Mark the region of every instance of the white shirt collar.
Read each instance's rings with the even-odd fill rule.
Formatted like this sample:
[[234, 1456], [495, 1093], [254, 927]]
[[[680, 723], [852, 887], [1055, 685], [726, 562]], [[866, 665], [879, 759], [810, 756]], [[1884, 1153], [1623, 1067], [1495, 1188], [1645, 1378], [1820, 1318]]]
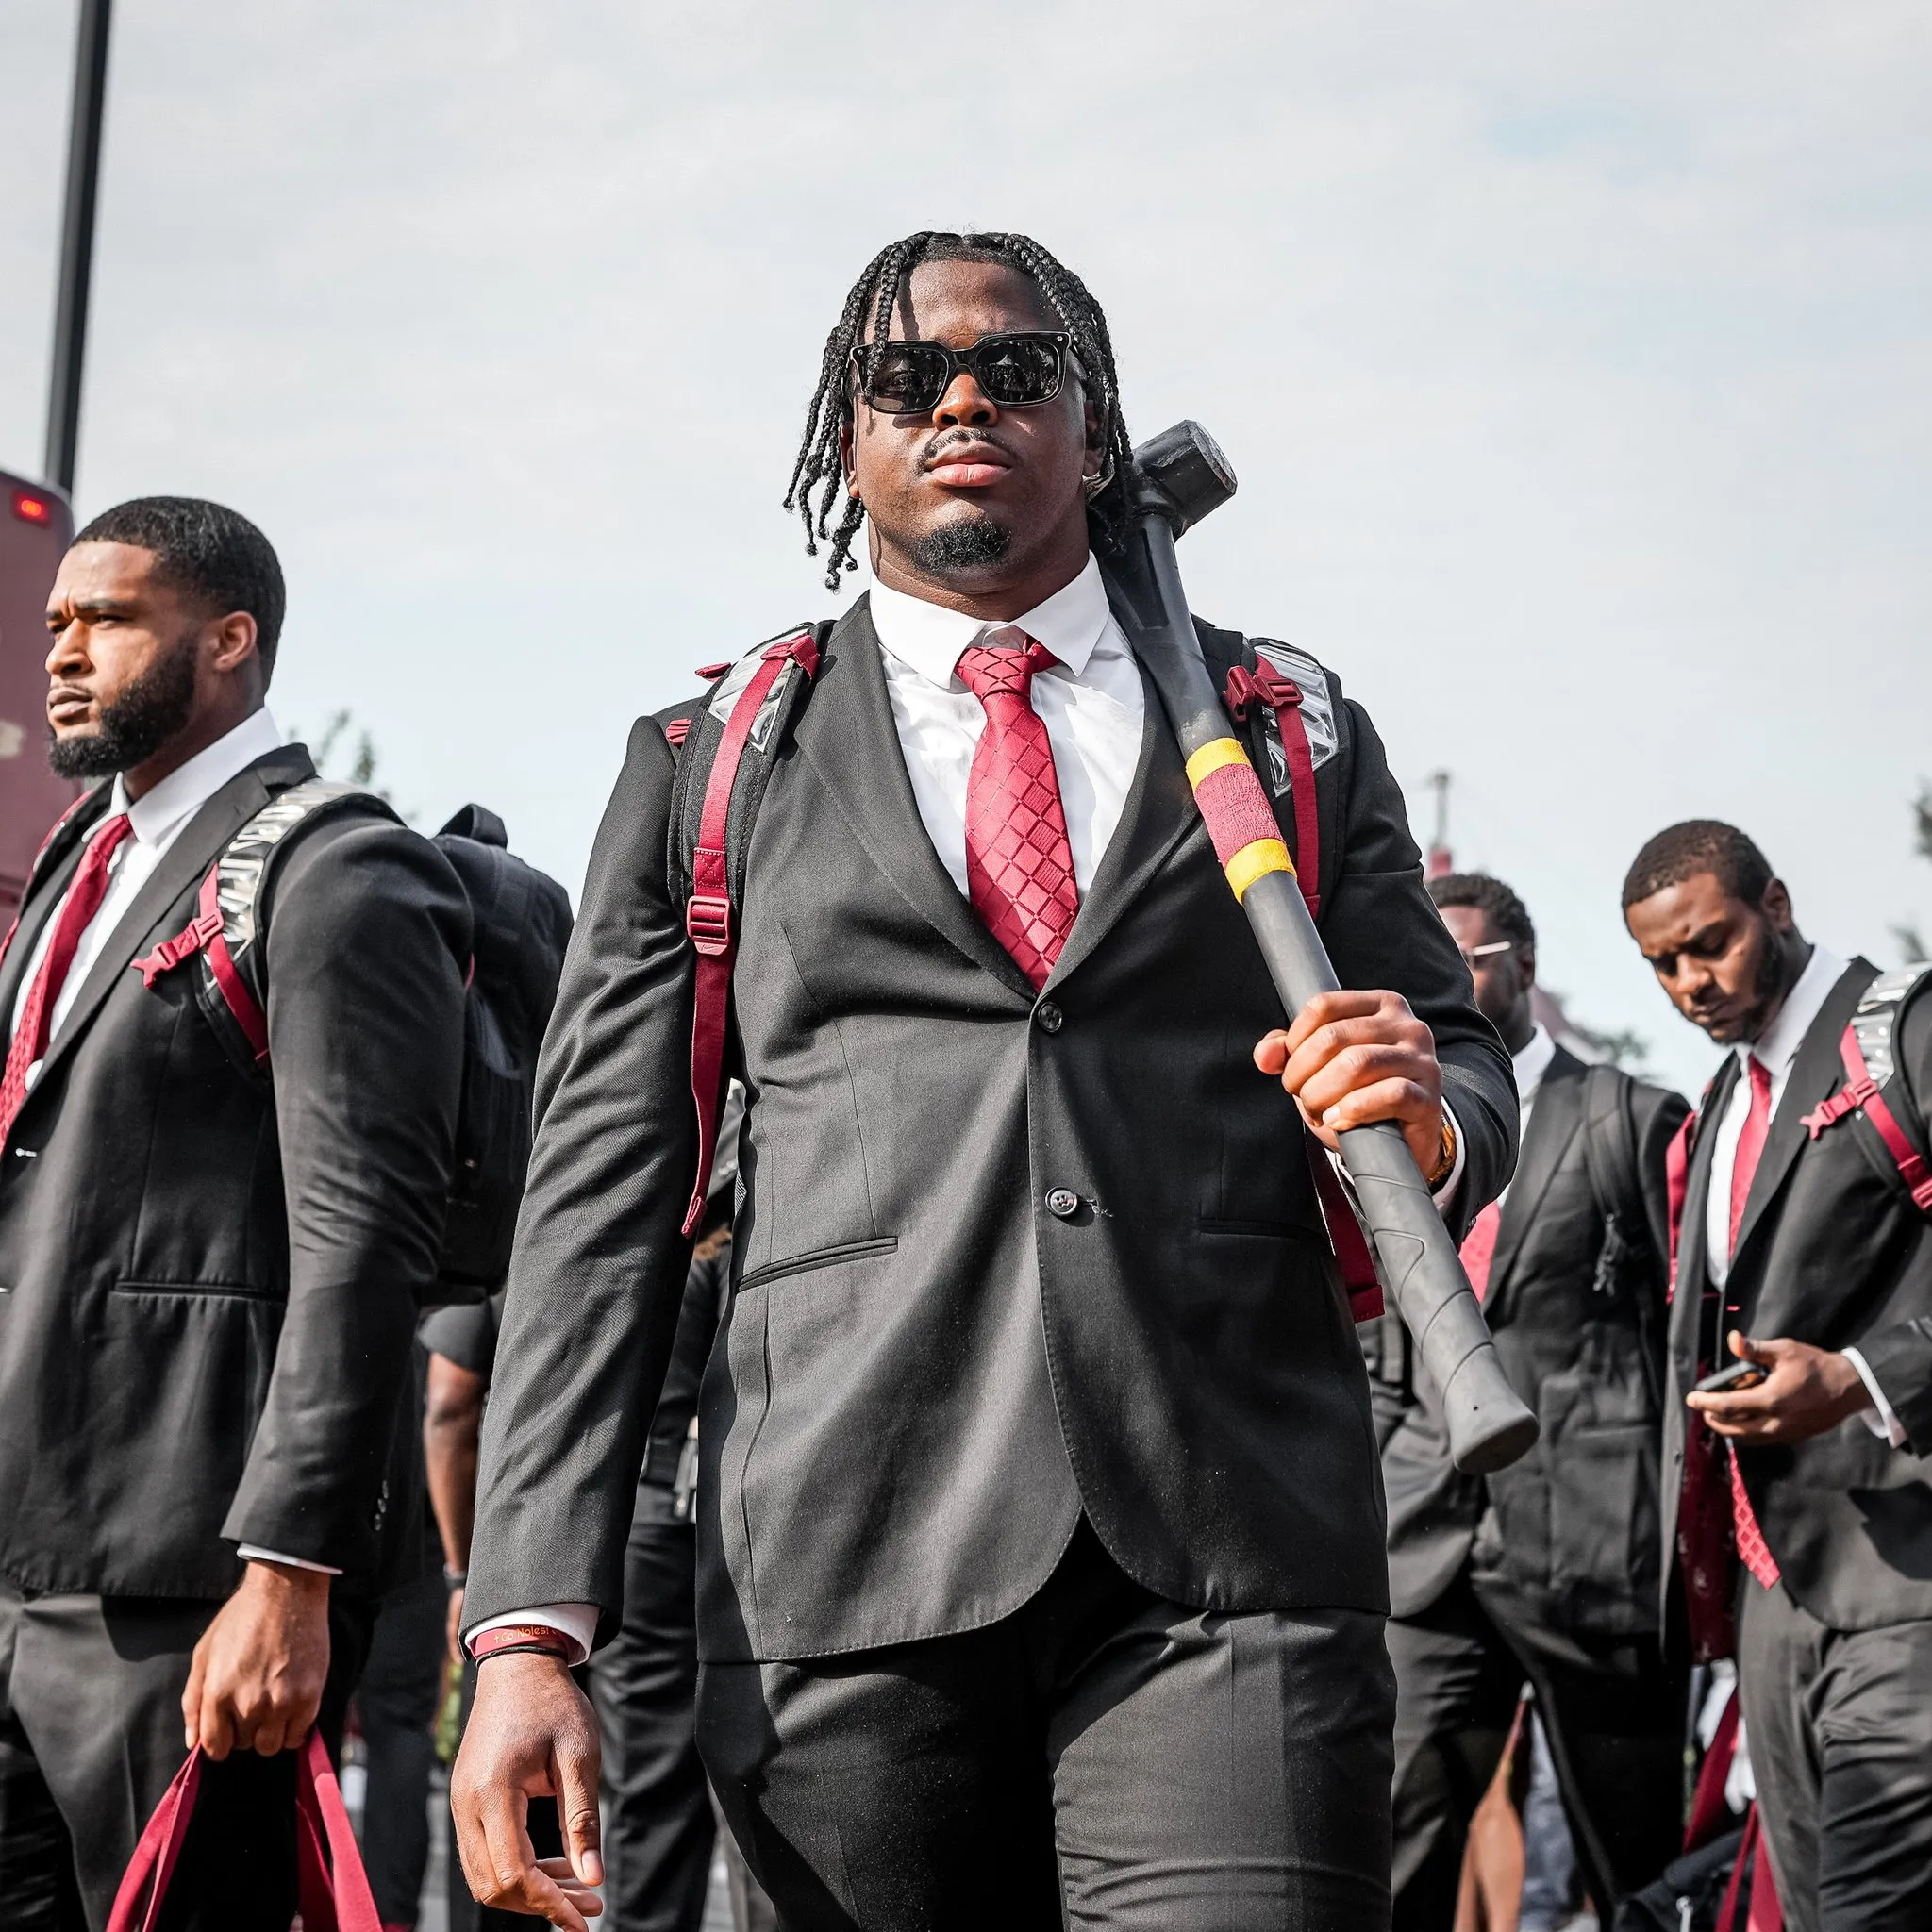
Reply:
[[115, 777], [109, 812], [126, 812], [134, 839], [142, 845], [166, 847], [192, 815], [236, 775], [283, 742], [279, 729], [264, 706], [183, 764], [129, 805], [123, 776]]
[[1757, 1058], [1775, 1081], [1788, 1072], [1806, 1036], [1834, 987], [1846, 970], [1846, 963], [1823, 944], [1814, 944], [1807, 966], [1763, 1036], [1757, 1041], [1739, 1043], [1735, 1049], [1740, 1067], [1748, 1074], [1747, 1059]]
[[1535, 1097], [1557, 1051], [1556, 1041], [1541, 1022], [1536, 1022], [1529, 1041], [1523, 1049], [1512, 1057], [1515, 1079], [1521, 1106], [1527, 1107]]
[[1029, 610], [1008, 619], [984, 621], [875, 582], [869, 591], [869, 612], [883, 648], [936, 685], [950, 686], [959, 657], [989, 632], [1013, 623], [1046, 648], [1074, 676], [1081, 676], [1111, 617], [1098, 562], [1091, 554], [1084, 568], [1074, 579]]

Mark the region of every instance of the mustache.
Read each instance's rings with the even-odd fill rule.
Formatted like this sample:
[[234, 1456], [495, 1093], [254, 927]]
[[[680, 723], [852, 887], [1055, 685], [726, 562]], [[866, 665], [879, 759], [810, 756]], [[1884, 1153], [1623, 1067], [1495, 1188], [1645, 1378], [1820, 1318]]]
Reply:
[[993, 432], [957, 426], [940, 431], [928, 441], [922, 458], [922, 467], [929, 469], [943, 461], [949, 451], [964, 447], [991, 448], [998, 451], [1011, 461], [1016, 460], [1015, 452]]

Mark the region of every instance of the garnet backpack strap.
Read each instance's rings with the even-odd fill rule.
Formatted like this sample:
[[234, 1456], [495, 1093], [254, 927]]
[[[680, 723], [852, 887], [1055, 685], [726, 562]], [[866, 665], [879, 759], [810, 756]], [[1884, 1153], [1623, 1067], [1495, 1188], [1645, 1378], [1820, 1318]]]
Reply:
[[1705, 1088], [1695, 1109], [1687, 1115], [1666, 1149], [1666, 1185], [1669, 1242], [1666, 1303], [1674, 1296], [1683, 1217], [1688, 1195], [1690, 1167], [1694, 1151], [1698, 1128], [1716, 1084], [1716, 1076]]
[[1299, 682], [1287, 676], [1257, 647], [1254, 666], [1237, 664], [1228, 671], [1223, 700], [1237, 722], [1246, 722], [1252, 705], [1265, 705], [1273, 713], [1287, 771], [1295, 834], [1294, 873], [1312, 919], [1320, 913], [1320, 839], [1313, 751], [1302, 712], [1305, 693]]
[[[674, 855], [672, 890], [683, 890], [686, 931], [697, 955], [693, 999], [691, 1090], [698, 1129], [698, 1158], [694, 1188], [681, 1231], [689, 1238], [704, 1216], [723, 1096], [731, 975], [738, 939], [737, 907], [741, 903], [744, 854], [780, 735], [785, 702], [817, 675], [821, 637], [815, 627], [806, 626], [770, 641], [724, 678], [698, 715], [664, 720], [665, 736], [679, 751], [679, 770], [674, 790], [673, 840], [678, 841], [694, 804], [698, 820], [686, 868], [682, 852]], [[730, 700], [722, 731], [714, 738], [705, 727], [724, 696]], [[746, 749], [754, 750], [757, 764], [746, 766]], [[698, 770], [708, 748], [708, 768]]]
[[1304, 1140], [1316, 1194], [1349, 1303], [1352, 1319], [1357, 1324], [1377, 1318], [1385, 1312], [1384, 1294], [1366, 1235], [1324, 1146], [1305, 1129]]
[[1902, 1093], [1905, 1085], [1898, 1072], [1896, 1040], [1899, 1018], [1908, 997], [1932, 973], [1932, 967], [1922, 965], [1879, 976], [1866, 989], [1840, 1040], [1840, 1058], [1847, 1084], [1802, 1120], [1813, 1141], [1850, 1114], [1860, 1113], [1880, 1138], [1912, 1203], [1921, 1214], [1932, 1216], [1932, 1171], [1887, 1098], [1887, 1090]]

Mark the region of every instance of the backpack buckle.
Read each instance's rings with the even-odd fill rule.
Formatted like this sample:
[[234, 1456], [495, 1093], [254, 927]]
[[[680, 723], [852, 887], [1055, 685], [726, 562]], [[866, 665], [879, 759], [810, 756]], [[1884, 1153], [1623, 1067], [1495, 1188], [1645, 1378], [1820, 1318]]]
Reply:
[[222, 916], [217, 910], [200, 913], [181, 933], [161, 942], [149, 954], [133, 963], [142, 974], [145, 990], [152, 991], [158, 979], [163, 974], [208, 947], [223, 928]]
[[729, 899], [726, 895], [693, 892], [687, 905], [685, 927], [693, 946], [702, 957], [720, 957], [729, 952], [732, 941], [731, 910]]

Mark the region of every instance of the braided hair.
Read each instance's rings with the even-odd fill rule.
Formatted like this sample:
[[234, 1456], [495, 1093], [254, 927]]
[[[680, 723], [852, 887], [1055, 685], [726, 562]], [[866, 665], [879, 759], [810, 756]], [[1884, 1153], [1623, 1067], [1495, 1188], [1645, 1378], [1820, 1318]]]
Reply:
[[857, 568], [851, 552], [866, 512], [858, 496], [848, 496], [836, 529], [830, 526], [830, 512], [843, 486], [839, 432], [853, 417], [846, 375], [852, 353], [865, 339], [868, 322], [874, 341], [885, 341], [898, 294], [913, 269], [924, 262], [956, 261], [1000, 263], [1029, 278], [1067, 330], [1084, 384], [1100, 418], [1104, 463], [1101, 485], [1088, 503], [1090, 531], [1097, 549], [1110, 548], [1125, 522], [1124, 477], [1132, 454], [1120, 405], [1117, 372], [1106, 316], [1080, 278], [1034, 240], [1018, 233], [921, 231], [888, 245], [867, 266], [846, 297], [839, 321], [826, 339], [821, 369], [783, 508], [801, 516], [808, 556], [818, 555], [818, 539], [830, 539], [825, 585], [836, 591], [842, 572]]

